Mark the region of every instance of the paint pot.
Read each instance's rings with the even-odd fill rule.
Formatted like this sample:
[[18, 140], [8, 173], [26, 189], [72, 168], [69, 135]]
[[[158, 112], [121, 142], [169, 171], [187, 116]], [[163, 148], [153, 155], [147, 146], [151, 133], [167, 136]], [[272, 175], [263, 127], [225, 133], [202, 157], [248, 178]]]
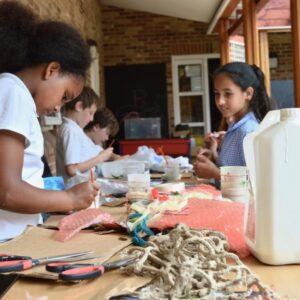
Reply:
[[248, 200], [248, 172], [246, 167], [242, 166], [225, 166], [220, 168], [221, 182], [221, 190], [223, 198], [228, 198], [236, 202], [241, 202], [246, 204]]
[[181, 179], [180, 169], [180, 165], [178, 163], [174, 162], [170, 162], [165, 166], [164, 171], [165, 171], [164, 178], [164, 179], [168, 181], [175, 181]]

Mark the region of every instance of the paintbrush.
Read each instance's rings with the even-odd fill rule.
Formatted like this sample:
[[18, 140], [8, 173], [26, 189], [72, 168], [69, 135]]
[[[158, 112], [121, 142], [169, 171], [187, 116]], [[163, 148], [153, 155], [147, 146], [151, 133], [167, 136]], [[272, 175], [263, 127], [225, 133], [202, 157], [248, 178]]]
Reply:
[[[89, 178], [91, 183], [94, 183], [94, 173], [93, 169], [90, 169], [90, 178]], [[94, 207], [97, 208], [96, 205], [95, 199], [94, 201]]]
[[94, 181], [94, 174], [93, 169], [90, 169], [90, 182], [93, 183]]
[[114, 145], [115, 140], [114, 138], [109, 145], [108, 148], [112, 147], [113, 143]]
[[168, 161], [166, 156], [163, 150], [163, 146], [159, 146], [161, 147], [158, 147], [156, 152], [158, 152], [163, 155], [163, 157], [166, 163], [166, 165], [168, 165]]

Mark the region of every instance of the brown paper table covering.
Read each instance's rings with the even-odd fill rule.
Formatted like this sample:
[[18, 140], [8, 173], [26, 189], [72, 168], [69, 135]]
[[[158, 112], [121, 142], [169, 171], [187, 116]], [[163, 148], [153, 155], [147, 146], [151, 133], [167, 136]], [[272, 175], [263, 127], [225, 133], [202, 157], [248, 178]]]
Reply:
[[[89, 231], [83, 231], [67, 242], [62, 243], [53, 239], [53, 230], [36, 227], [28, 227], [25, 233], [17, 239], [0, 245], [0, 253], [15, 254], [30, 256], [34, 258], [83, 251], [93, 251], [93, 255], [102, 255], [102, 257], [90, 261], [87, 260], [83, 262], [101, 263], [107, 260], [124, 248], [131, 244], [130, 238], [124, 239], [124, 235], [118, 234], [97, 235], [96, 233]], [[131, 291], [147, 283], [151, 279], [124, 275], [118, 270], [105, 273], [102, 277], [93, 280], [85, 281], [75, 284], [27, 279], [21, 279], [10, 289], [3, 299], [14, 299], [12, 300], [31, 299], [47, 300], [54, 299], [109, 299], [110, 296], [127, 291]], [[47, 273], [44, 266], [38, 266], [28, 270], [22, 272], [24, 273]]]
[[[74, 285], [66, 284], [56, 284], [42, 281], [24, 280], [19, 280], [7, 294], [3, 299], [5, 300], [26, 299], [44, 300], [61, 299], [106, 299], [118, 292], [126, 290], [133, 290], [149, 282], [149, 278], [132, 277], [128, 277], [121, 274], [116, 270], [105, 274], [100, 278], [93, 281], [83, 282]], [[43, 251], [50, 249], [51, 251], [50, 255], [54, 254], [93, 249], [94, 246], [97, 253], [102, 254], [104, 250], [109, 253], [115, 253], [120, 249], [128, 245], [131, 241], [120, 241], [117, 237], [123, 236], [118, 234], [98, 235], [85, 230], [66, 243], [62, 243], [50, 240], [49, 234], [54, 231], [38, 228], [33, 228], [25, 234], [30, 233], [30, 236], [26, 236], [27, 244], [25, 248], [18, 240], [0, 245], [0, 252], [4, 253], [12, 250], [18, 254], [20, 249], [26, 250], [26, 252], [20, 251], [21, 254], [37, 257], [43, 256]], [[269, 285], [282, 296], [286, 299], [300, 299], [300, 289], [299, 285], [300, 273], [300, 265], [270, 266], [261, 263], [252, 256], [242, 260], [251, 270], [259, 276], [264, 283]], [[120, 217], [126, 212], [126, 207], [109, 208], [111, 207], [102, 207], [105, 211]], [[63, 216], [53, 216], [45, 224], [56, 227], [58, 222]], [[56, 245], [61, 252], [54, 252], [50, 245]], [[100, 259], [94, 261], [101, 262], [104, 260]]]

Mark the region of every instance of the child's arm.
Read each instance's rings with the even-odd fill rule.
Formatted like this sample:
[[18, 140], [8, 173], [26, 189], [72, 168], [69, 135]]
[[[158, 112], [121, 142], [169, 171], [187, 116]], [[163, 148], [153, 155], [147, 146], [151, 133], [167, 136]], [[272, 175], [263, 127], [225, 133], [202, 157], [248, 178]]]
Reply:
[[123, 155], [123, 156], [113, 153], [112, 154], [110, 158], [110, 160], [114, 161], [115, 160], [126, 159], [130, 157], [130, 155]]
[[24, 150], [24, 145], [25, 141], [24, 137], [18, 134], [8, 131], [0, 130], [0, 137], [0, 208], [2, 209], [22, 213], [33, 213], [57, 211], [66, 211], [82, 209], [89, 207], [94, 200], [95, 195], [97, 194], [98, 188], [96, 184], [84, 183], [79, 186], [75, 186], [71, 189], [67, 191], [49, 191], [37, 188], [29, 184], [22, 180], [22, 174]]
[[94, 167], [98, 164], [105, 161], [109, 160], [111, 157], [113, 152], [113, 148], [111, 147], [101, 151], [98, 155], [86, 161], [80, 163], [67, 165], [65, 168], [67, 175], [71, 177], [76, 175], [76, 171], [82, 172], [82, 173], [87, 171]]

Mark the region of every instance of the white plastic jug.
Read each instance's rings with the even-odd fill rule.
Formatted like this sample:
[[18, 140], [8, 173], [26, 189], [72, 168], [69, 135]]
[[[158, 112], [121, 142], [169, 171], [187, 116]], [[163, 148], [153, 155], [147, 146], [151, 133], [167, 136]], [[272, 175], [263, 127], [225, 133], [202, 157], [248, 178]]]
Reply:
[[257, 131], [248, 135], [244, 140], [244, 149], [246, 162], [249, 172], [250, 191], [249, 200], [245, 214], [245, 234], [246, 242], [252, 253], [260, 260], [265, 263], [275, 265], [296, 263], [300, 263], [300, 182], [299, 178], [300, 168], [300, 108], [290, 108], [277, 111], [273, 111], [268, 114], [260, 125]]

